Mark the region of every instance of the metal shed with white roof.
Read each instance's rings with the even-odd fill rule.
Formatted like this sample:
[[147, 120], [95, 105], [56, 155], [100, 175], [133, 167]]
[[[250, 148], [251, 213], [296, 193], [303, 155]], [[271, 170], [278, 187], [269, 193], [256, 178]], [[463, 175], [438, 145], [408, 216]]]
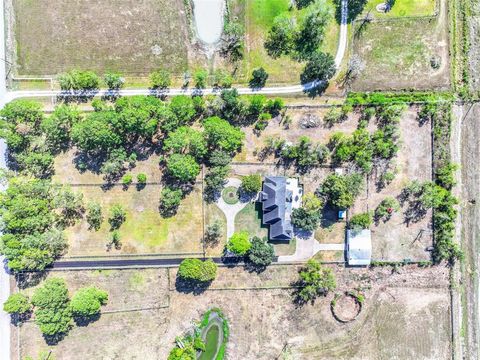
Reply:
[[350, 229], [352, 230], [347, 230], [347, 257], [348, 265], [357, 266], [366, 266], [370, 265], [371, 261], [372, 250], [371, 237], [371, 231], [368, 229], [363, 229], [359, 230], [355, 229]]

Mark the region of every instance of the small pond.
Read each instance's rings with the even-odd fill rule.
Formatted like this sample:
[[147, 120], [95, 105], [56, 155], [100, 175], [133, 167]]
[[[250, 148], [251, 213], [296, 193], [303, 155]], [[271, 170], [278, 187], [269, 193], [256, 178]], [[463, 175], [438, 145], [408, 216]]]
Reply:
[[224, 4], [224, 0], [193, 0], [194, 8], [194, 17], [198, 36], [200, 40], [209, 45], [213, 45], [219, 41], [222, 34], [223, 28]]
[[201, 353], [200, 357], [197, 358], [200, 360], [214, 360], [218, 350], [219, 345], [220, 327], [215, 323], [209, 327], [205, 336], [205, 347], [206, 345], [205, 351]]

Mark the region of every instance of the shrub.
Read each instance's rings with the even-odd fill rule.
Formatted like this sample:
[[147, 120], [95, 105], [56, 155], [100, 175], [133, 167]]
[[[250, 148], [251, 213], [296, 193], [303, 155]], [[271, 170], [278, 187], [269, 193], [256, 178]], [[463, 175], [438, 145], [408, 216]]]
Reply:
[[122, 178], [122, 184], [127, 187], [133, 182], [133, 178], [131, 174], [125, 174]]
[[86, 219], [90, 229], [94, 229], [95, 231], [99, 230], [103, 221], [103, 220], [102, 210], [100, 204], [97, 202], [92, 202], [87, 205], [87, 210]]
[[171, 83], [171, 77], [170, 73], [166, 70], [161, 69], [156, 71], [155, 71], [150, 74], [150, 82], [153, 89], [164, 89], [169, 87]]
[[207, 83], [208, 75], [208, 71], [206, 70], [197, 70], [194, 75], [195, 87], [199, 89], [203, 89], [206, 87]]
[[324, 296], [336, 288], [336, 281], [332, 269], [322, 267], [318, 261], [312, 259], [308, 261], [306, 266], [300, 270], [299, 274], [300, 278], [299, 283], [300, 288], [297, 293], [298, 300], [302, 302], [314, 301], [317, 296], [322, 295]]
[[249, 86], [252, 88], [260, 88], [264, 87], [267, 80], [269, 76], [268, 74], [263, 67], [259, 67], [261, 68], [254, 69], [252, 73], [252, 77], [249, 82]]
[[91, 71], [72, 70], [62, 74], [58, 77], [59, 85], [62, 90], [95, 90], [99, 88], [100, 83], [100, 79], [95, 73]]
[[249, 236], [248, 232], [244, 231], [240, 232], [238, 232], [233, 234], [231, 238], [229, 240], [226, 246], [227, 250], [239, 256], [243, 256], [247, 254], [247, 253], [251, 247], [251, 244], [249, 240]]
[[262, 179], [260, 175], [258, 174], [253, 174], [245, 176], [242, 179], [241, 189], [246, 192], [249, 193], [256, 193], [260, 191], [262, 186]]
[[262, 239], [258, 237], [254, 236], [251, 240], [251, 246], [248, 252], [248, 260], [254, 265], [260, 267], [265, 267], [269, 265], [273, 262], [275, 254], [273, 246], [267, 242], [266, 238]]
[[7, 300], [3, 305], [3, 310], [9, 314], [18, 315], [22, 315], [28, 313], [31, 309], [31, 305], [27, 296], [21, 293], [14, 293], [9, 296]]
[[370, 212], [366, 212], [364, 213], [356, 214], [352, 216], [349, 222], [349, 228], [352, 229], [358, 229], [356, 228], [363, 229], [368, 229], [371, 225], [373, 221], [373, 220], [372, 216]]
[[203, 261], [196, 258], [190, 259], [184, 259], [180, 264], [178, 272], [178, 276], [185, 280], [195, 281], [202, 282], [209, 282], [214, 280], [216, 276], [217, 269], [217, 265], [210, 259]]
[[168, 187], [163, 188], [161, 192], [160, 199], [160, 209], [163, 216], [171, 216], [175, 214], [180, 204], [183, 197], [183, 191], [180, 189], [176, 189], [166, 186]]
[[122, 205], [118, 204], [114, 204], [110, 209], [110, 214], [108, 220], [109, 223], [112, 229], [117, 229], [125, 222], [126, 218], [126, 212], [122, 206]]
[[124, 86], [125, 80], [122, 76], [123, 75], [116, 73], [108, 72], [104, 74], [104, 81], [109, 90], [118, 90]]
[[145, 185], [147, 181], [147, 177], [146, 174], [142, 173], [141, 173], [137, 175], [137, 182], [140, 184]]
[[385, 221], [389, 220], [393, 213], [398, 211], [400, 209], [400, 205], [397, 200], [392, 197], [386, 197], [386, 198], [382, 200], [375, 210], [375, 218], [378, 220], [382, 219]]
[[75, 317], [82, 318], [86, 318], [94, 316], [100, 313], [100, 309], [102, 305], [105, 305], [108, 299], [108, 293], [94, 286], [90, 286], [79, 289], [74, 295], [71, 300], [70, 305], [72, 312]]

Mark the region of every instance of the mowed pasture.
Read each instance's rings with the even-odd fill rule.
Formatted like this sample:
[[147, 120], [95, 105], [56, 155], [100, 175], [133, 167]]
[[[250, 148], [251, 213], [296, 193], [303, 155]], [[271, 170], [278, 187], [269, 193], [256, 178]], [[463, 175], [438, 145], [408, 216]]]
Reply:
[[188, 48], [190, 44], [190, 33], [184, 0], [144, 0], [140, 1], [128, 0], [105, 1], [87, 0], [76, 1], [66, 0], [47, 1], [13, 0], [15, 21], [14, 34], [16, 42], [17, 72], [21, 75], [53, 75], [74, 68], [89, 69], [101, 73], [107, 70], [118, 71], [128, 75], [144, 75], [161, 66], [173, 72], [182, 72], [188, 65]]
[[[420, 17], [402, 17], [378, 19], [363, 25], [361, 21], [356, 21], [352, 27], [352, 52], [364, 62], [365, 68], [352, 86], [355, 91], [415, 89], [419, 90], [436, 89], [448, 89], [450, 85], [449, 75], [450, 69], [448, 54], [449, 48], [445, 6], [442, 2], [439, 6], [439, 12], [438, 16]], [[373, 16], [377, 16], [373, 10]]]
[[[245, 30], [245, 56], [241, 66], [243, 80], [247, 81], [251, 73], [255, 68], [262, 67], [269, 73], [269, 84], [298, 83], [300, 74], [303, 68], [304, 64], [293, 60], [288, 56], [282, 56], [276, 59], [271, 58], [267, 53], [264, 46], [265, 41], [276, 16], [283, 14], [296, 14], [300, 20], [305, 16], [308, 9], [297, 10], [291, 7], [291, 1], [287, 0], [249, 0], [245, 1], [239, 0], [228, 0], [230, 9], [235, 19], [244, 24]], [[326, 29], [324, 40], [321, 47], [322, 51], [328, 52], [335, 56], [338, 42], [339, 30], [339, 25], [334, 16], [335, 11], [332, 0], [326, 2], [332, 11], [332, 17], [329, 24]]]
[[[128, 359], [139, 358], [148, 360], [166, 359], [176, 338], [192, 327], [192, 321], [197, 321], [205, 311], [213, 307], [220, 307], [229, 321], [230, 335], [226, 354], [229, 359], [250, 359], [269, 360], [285, 354], [294, 359], [393, 359], [429, 359], [442, 360], [451, 358], [450, 296], [448, 289], [448, 269], [441, 267], [420, 268], [412, 266], [403, 267], [392, 273], [392, 268], [356, 269], [333, 267], [337, 280], [337, 293], [363, 287], [365, 298], [362, 311], [356, 321], [346, 324], [339, 323], [333, 317], [329, 307], [335, 293], [318, 298], [314, 304], [294, 305], [291, 286], [298, 277], [299, 266], [270, 266], [260, 274], [245, 271], [242, 266], [218, 268], [218, 277], [203, 294], [178, 292], [175, 286], [175, 270], [159, 269], [53, 272], [49, 276], [63, 276], [71, 293], [80, 286], [91, 284], [107, 289], [110, 293], [109, 302], [99, 319], [86, 326], [76, 326], [58, 345], [48, 346], [33, 322], [24, 323], [19, 330], [20, 357], [35, 356], [42, 350], [51, 349], [56, 359]], [[136, 308], [147, 308], [139, 311], [122, 311]], [[147, 292], [149, 296], [138, 296]], [[109, 310], [119, 311], [107, 314]]]

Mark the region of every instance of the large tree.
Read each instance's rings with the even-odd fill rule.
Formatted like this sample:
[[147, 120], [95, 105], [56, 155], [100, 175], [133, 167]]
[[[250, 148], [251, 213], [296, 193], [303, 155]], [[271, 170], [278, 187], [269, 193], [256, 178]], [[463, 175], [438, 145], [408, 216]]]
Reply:
[[21, 293], [14, 293], [9, 296], [7, 300], [3, 305], [3, 310], [8, 313], [14, 315], [20, 316], [27, 313], [31, 310], [31, 305], [29, 299], [25, 294]]
[[306, 266], [300, 270], [299, 275], [300, 278], [299, 283], [300, 288], [297, 293], [298, 299], [302, 302], [314, 301], [317, 296], [321, 295], [325, 296], [330, 291], [334, 290], [336, 287], [336, 282], [334, 274], [331, 268], [322, 267], [318, 261], [312, 259], [308, 261]]
[[168, 157], [167, 162], [167, 169], [170, 175], [175, 178], [183, 182], [188, 182], [193, 181], [197, 177], [200, 172], [200, 165], [196, 161], [194, 157], [190, 155], [177, 154], [175, 153]]
[[310, 56], [306, 65], [300, 77], [302, 83], [307, 83], [313, 81], [317, 81], [328, 82], [333, 76], [335, 74], [336, 68], [333, 56], [328, 53], [316, 52]]
[[209, 145], [212, 149], [216, 149], [223, 150], [227, 152], [235, 152], [241, 148], [245, 135], [241, 130], [233, 126], [226, 121], [217, 117], [211, 117], [204, 120], [203, 126], [204, 126], [206, 138]]
[[70, 140], [70, 132], [73, 126], [81, 120], [81, 115], [78, 108], [64, 104], [56, 106], [54, 112], [48, 117], [44, 118], [41, 124], [41, 130], [45, 135], [49, 149], [54, 152], [67, 148]]
[[308, 10], [307, 14], [304, 19], [300, 29], [295, 40], [295, 44], [297, 55], [302, 60], [310, 59], [317, 51], [323, 41], [326, 27], [332, 16], [332, 10], [329, 5], [327, 5], [325, 0], [317, 0]]
[[267, 242], [266, 238], [262, 239], [256, 236], [251, 239], [251, 246], [248, 252], [248, 260], [255, 266], [263, 268], [269, 265], [273, 262], [275, 255], [273, 246]]
[[101, 306], [106, 304], [108, 300], [108, 293], [94, 286], [90, 286], [79, 289], [73, 296], [70, 303], [70, 307], [73, 313], [74, 317], [79, 318], [87, 319], [94, 316], [99, 314]]
[[355, 173], [350, 175], [342, 175], [332, 174], [327, 177], [321, 186], [317, 189], [317, 193], [325, 198], [325, 200], [333, 206], [337, 208], [343, 209], [351, 207], [362, 189], [364, 184], [363, 177], [359, 174]]
[[122, 143], [122, 137], [112, 128], [111, 124], [116, 122], [117, 113], [113, 111], [91, 112], [84, 120], [74, 125], [72, 131], [72, 138], [75, 144], [84, 152], [96, 154], [109, 151], [121, 145]]
[[172, 132], [168, 136], [164, 143], [164, 149], [168, 151], [172, 151], [175, 153], [185, 154], [189, 154], [200, 160], [206, 155], [207, 151], [207, 146], [205, 138], [202, 132], [194, 129], [190, 127], [183, 126]]
[[217, 265], [210, 259], [203, 261], [196, 258], [186, 259], [182, 261], [179, 267], [178, 274], [179, 277], [185, 280], [195, 281], [203, 283], [211, 281], [215, 279], [217, 271]]
[[297, 32], [294, 21], [288, 14], [283, 14], [276, 17], [271, 28], [268, 33], [267, 39], [264, 45], [267, 51], [268, 55], [274, 58], [278, 58], [282, 55], [288, 55], [292, 50], [294, 46], [294, 40], [296, 36]]
[[50, 278], [44, 282], [43, 286], [37, 289], [32, 296], [32, 303], [35, 307], [35, 323], [39, 326], [42, 333], [49, 338], [55, 338], [66, 334], [70, 329], [72, 325], [72, 316], [69, 304], [68, 290], [64, 280], [60, 278]]

